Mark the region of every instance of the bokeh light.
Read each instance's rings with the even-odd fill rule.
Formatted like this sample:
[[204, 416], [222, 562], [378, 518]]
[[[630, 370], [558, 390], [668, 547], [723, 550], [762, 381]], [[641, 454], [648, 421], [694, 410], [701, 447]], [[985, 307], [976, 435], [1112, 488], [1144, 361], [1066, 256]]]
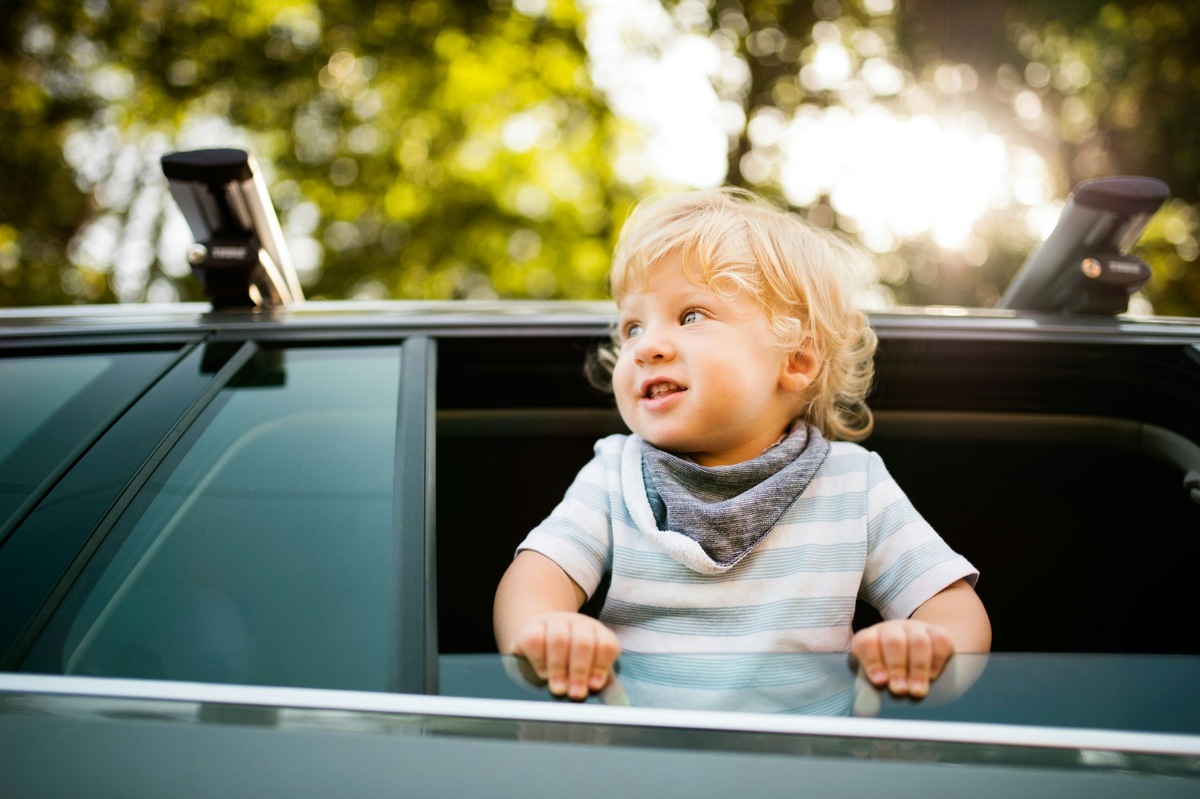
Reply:
[[[107, 0], [55, 16], [24, 0], [18, 9], [9, 106], [31, 121], [4, 123], [11, 167], [59, 185], [46, 209], [0, 220], [0, 293], [9, 303], [197, 298], [183, 255], [191, 235], [167, 195], [157, 161], [166, 150], [233, 146], [251, 150], [263, 169], [305, 290], [319, 297], [601, 297], [613, 237], [630, 202], [649, 191], [736, 183], [785, 203], [816, 224], [855, 236], [876, 255], [875, 307], [890, 302], [992, 305], [1025, 255], [1048, 233], [1073, 182], [1146, 165], [1187, 196], [1163, 209], [1141, 243], [1157, 276], [1149, 297], [1178, 314], [1200, 306], [1200, 281], [1190, 267], [1200, 256], [1200, 208], [1190, 190], [1196, 157], [1187, 144], [1198, 83], [1193, 46], [1200, 15], [1179, 3], [1105, 4], [1076, 29], [1026, 3], [1003, 3], [1004, 21], [938, 4], [918, 7], [889, 0], [803, 0], [794, 4], [706, 0], [489, 0], [486, 6], [430, 0], [330, 6], [311, 1], [168, 4]], [[971, 34], [986, 54], [940, 28]]]
[[[741, 160], [741, 175], [756, 184], [778, 185], [790, 205], [810, 209], [829, 204], [842, 227], [855, 231], [867, 247], [879, 253], [894, 251], [905, 241], [927, 238], [944, 249], [979, 252], [973, 228], [987, 213], [1009, 206], [1022, 208], [1021, 217], [1030, 219], [1029, 238], [1039, 235], [1052, 195], [1047, 165], [1032, 149], [1008, 146], [979, 114], [963, 113], [959, 99], [979, 88], [978, 76], [969, 65], [943, 64], [933, 71], [930, 88], [920, 86], [879, 30], [844, 19], [818, 21], [796, 73], [797, 89], [813, 100], [788, 111], [770, 105], [754, 109], [745, 128], [752, 149]], [[593, 58], [593, 75], [614, 110], [640, 128], [645, 138], [634, 169], [623, 173], [627, 179], [697, 187], [717, 185], [724, 178], [730, 138], [741, 125], [730, 125], [719, 109], [746, 86], [728, 86], [724, 98], [712, 80], [732, 54], [720, 52], [713, 38], [690, 32], [656, 0], [589, 3], [587, 47]], [[746, 41], [751, 55], [763, 56], [785, 49], [788, 40], [782, 30], [767, 27]], [[1035, 92], [1018, 91], [1012, 105], [1023, 121], [1038, 120], [1044, 112]], [[872, 15], [891, 14], [891, 2], [869, 3]]]

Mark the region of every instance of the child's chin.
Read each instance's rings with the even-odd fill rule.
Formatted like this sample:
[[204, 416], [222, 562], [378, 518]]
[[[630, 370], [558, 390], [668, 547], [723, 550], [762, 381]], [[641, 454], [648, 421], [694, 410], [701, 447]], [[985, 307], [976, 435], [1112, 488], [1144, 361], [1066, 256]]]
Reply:
[[645, 441], [658, 449], [677, 455], [689, 455], [697, 449], [691, 440], [676, 436], [651, 434], [651, 436], [641, 436]]

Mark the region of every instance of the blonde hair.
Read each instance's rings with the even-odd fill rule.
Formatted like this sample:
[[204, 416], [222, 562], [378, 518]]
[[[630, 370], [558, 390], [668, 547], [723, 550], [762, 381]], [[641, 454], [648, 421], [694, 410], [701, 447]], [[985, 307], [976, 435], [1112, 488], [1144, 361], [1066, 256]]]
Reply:
[[[828, 439], [858, 441], [868, 436], [874, 421], [866, 400], [874, 374], [873, 357], [878, 342], [863, 313], [853, 306], [853, 292], [868, 272], [867, 257], [840, 238], [817, 228], [745, 190], [726, 188], [652, 196], [636, 205], [622, 229], [614, 254], [610, 279], [613, 297], [619, 304], [628, 290], [643, 286], [649, 266], [670, 254], [679, 253], [689, 278], [723, 296], [744, 293], [760, 302], [777, 345], [786, 353], [806, 352], [819, 360], [818, 372], [809, 388], [801, 417], [821, 430]], [[609, 378], [620, 346], [615, 340], [598, 351], [597, 362]]]

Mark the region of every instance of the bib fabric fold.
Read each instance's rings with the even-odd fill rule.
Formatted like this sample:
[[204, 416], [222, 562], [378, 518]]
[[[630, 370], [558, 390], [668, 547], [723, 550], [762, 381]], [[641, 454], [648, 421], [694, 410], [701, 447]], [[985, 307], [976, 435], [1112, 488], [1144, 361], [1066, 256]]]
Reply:
[[707, 467], [658, 449], [642, 440], [642, 475], [647, 497], [659, 531], [676, 533], [694, 540], [718, 569], [726, 570], [744, 558], [772, 529], [790, 506], [802, 495], [830, 452], [830, 444], [816, 427], [798, 422], [784, 439], [753, 459], [737, 464]]

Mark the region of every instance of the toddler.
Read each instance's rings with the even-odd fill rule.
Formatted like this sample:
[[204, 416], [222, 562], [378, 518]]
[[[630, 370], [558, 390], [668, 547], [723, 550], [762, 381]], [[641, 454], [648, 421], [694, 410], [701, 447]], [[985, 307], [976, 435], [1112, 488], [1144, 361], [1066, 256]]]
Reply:
[[[580, 700], [608, 684], [619, 652], [673, 653], [852, 652], [869, 682], [899, 695], [924, 696], [953, 652], [987, 652], [991, 625], [973, 588], [978, 572], [948, 547], [912, 506], [876, 455], [853, 443], [869, 434], [873, 421], [865, 400], [873, 374], [874, 335], [850, 297], [860, 256], [847, 245], [745, 191], [725, 189], [668, 195], [639, 203], [624, 226], [614, 255], [611, 284], [620, 315], [612, 346], [601, 351], [599, 362], [609, 371], [618, 411], [632, 434], [604, 437], [555, 510], [522, 542], [497, 591], [493, 620], [500, 652], [525, 656], [553, 694]], [[861, 597], [879, 610], [884, 621], [853, 633], [854, 602]], [[578, 611], [607, 573], [612, 581], [598, 621]]]

